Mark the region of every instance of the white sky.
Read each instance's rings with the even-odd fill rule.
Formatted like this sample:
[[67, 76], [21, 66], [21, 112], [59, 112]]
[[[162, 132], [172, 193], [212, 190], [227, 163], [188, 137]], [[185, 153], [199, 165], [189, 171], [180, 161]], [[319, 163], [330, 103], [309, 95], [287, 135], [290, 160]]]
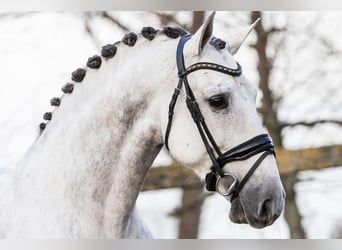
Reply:
[[[43, 113], [50, 110], [49, 101], [51, 97], [61, 95], [60, 87], [70, 79], [70, 73], [76, 68], [84, 65], [88, 57], [99, 53], [99, 46], [122, 39], [123, 32], [102, 20], [96, 20], [92, 23], [100, 44], [95, 44], [84, 31], [84, 25], [81, 17], [82, 13], [46, 13], [32, 14], [15, 19], [8, 17], [0, 19], [0, 129], [0, 167], [10, 167], [19, 159], [36, 137], [38, 124], [42, 121]], [[320, 55], [313, 52], [297, 60], [291, 53], [285, 52], [278, 65], [280, 69], [289, 62], [301, 63], [300, 68], [307, 69], [324, 66], [331, 70], [325, 78], [321, 78], [315, 82], [310, 79], [310, 86], [299, 91], [291, 92], [281, 108], [280, 117], [294, 120], [309, 117], [342, 117], [341, 101], [342, 96], [340, 80], [342, 75], [338, 75], [333, 70], [342, 68], [338, 64], [342, 57], [335, 59], [329, 59], [330, 65], [325, 65], [326, 61]], [[302, 182], [297, 185], [299, 208], [304, 217], [303, 222], [309, 237], [320, 238], [330, 237], [334, 229], [342, 224], [342, 182], [342, 168], [335, 168], [317, 172], [304, 173], [303, 178], [314, 178], [309, 181]], [[288, 238], [289, 234], [287, 226], [282, 217], [272, 227], [256, 231], [249, 226], [232, 224], [229, 220], [227, 202], [216, 194], [206, 200], [202, 210], [199, 238]], [[138, 200], [140, 213], [156, 236], [160, 238], [176, 238], [177, 234], [178, 221], [166, 215], [180, 204], [181, 190], [170, 190], [142, 193]], [[290, 148], [296, 148], [341, 143], [342, 137], [341, 126], [318, 126], [310, 131], [302, 127], [286, 131], [284, 143]], [[338, 45], [342, 38], [336, 31], [342, 20], [342, 13], [326, 13], [313, 30], [319, 32]], [[138, 32], [142, 26], [156, 26], [157, 20], [149, 15], [139, 12], [132, 13], [117, 13], [121, 21]], [[247, 46], [236, 56], [245, 71], [245, 75], [252, 81], [256, 82], [257, 78], [253, 65], [255, 57]], [[291, 13], [291, 31], [298, 32], [305, 26], [305, 20], [310, 23], [317, 13]], [[300, 73], [293, 69], [286, 77], [280, 73], [274, 76], [275, 87], [287, 93], [284, 79], [293, 83]], [[271, 22], [283, 25], [286, 21], [284, 12], [265, 18], [266, 25]], [[216, 30], [220, 35], [224, 35], [222, 19], [227, 17], [227, 13], [218, 13], [218, 24]], [[295, 39], [304, 35], [297, 33], [290, 44], [286, 44], [287, 49], [298, 46]], [[233, 13], [243, 21], [247, 21], [243, 13]], [[188, 20], [189, 16], [182, 12], [179, 17], [183, 20]], [[167, 161], [167, 156], [159, 157], [160, 162]], [[326, 89], [330, 88], [334, 91], [327, 96]], [[157, 199], [159, 206], [150, 206]], [[313, 48], [317, 48], [315, 44], [310, 44]], [[325, 95], [321, 100], [321, 94]], [[317, 106], [317, 102], [323, 102]], [[159, 202], [163, 199], [167, 202]]]

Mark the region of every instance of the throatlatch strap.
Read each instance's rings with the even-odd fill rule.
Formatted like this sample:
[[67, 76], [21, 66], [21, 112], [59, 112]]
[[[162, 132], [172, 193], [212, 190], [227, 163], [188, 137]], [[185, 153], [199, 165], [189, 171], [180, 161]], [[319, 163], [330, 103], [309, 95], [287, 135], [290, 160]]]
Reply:
[[178, 44], [177, 49], [176, 55], [177, 57], [177, 64], [179, 80], [178, 84], [174, 91], [172, 98], [169, 105], [168, 122], [165, 134], [165, 140], [164, 138], [166, 148], [169, 152], [169, 148], [168, 141], [171, 128], [174, 112], [174, 108], [175, 106], [182, 87], [183, 82], [183, 78], [182, 73], [186, 74], [180, 70], [181, 66], [178, 61], [180, 60], [184, 66], [184, 63], [183, 50], [185, 43], [191, 38], [191, 34], [187, 34], [187, 35], [182, 36]]
[[167, 150], [169, 150], [168, 141], [169, 135], [171, 128], [174, 112], [174, 110], [180, 91], [182, 87], [182, 82], [184, 82], [180, 79], [176, 89], [175, 87], [175, 89], [170, 102], [169, 105], [168, 118], [168, 122], [165, 134], [165, 146]]

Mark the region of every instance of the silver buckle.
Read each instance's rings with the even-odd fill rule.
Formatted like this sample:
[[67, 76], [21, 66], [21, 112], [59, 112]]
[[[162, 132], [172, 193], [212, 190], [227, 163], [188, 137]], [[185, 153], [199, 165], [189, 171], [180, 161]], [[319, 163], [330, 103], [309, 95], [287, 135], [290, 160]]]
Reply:
[[216, 187], [216, 191], [223, 196], [228, 196], [232, 194], [236, 187], [238, 183], [238, 182], [237, 178], [233, 175], [231, 174], [225, 173], [223, 177], [219, 176], [219, 175], [217, 176]]

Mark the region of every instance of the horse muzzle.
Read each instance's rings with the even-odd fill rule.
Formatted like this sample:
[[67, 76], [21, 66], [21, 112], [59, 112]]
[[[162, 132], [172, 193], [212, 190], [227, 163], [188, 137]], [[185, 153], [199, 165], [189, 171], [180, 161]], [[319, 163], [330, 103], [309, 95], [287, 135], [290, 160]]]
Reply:
[[255, 228], [263, 228], [272, 225], [276, 219], [280, 216], [283, 210], [285, 201], [285, 194], [284, 190], [280, 190], [272, 195], [254, 195], [258, 190], [253, 189], [249, 193], [247, 189], [240, 194], [237, 198], [232, 201], [229, 216], [230, 220], [235, 223], [248, 224]]

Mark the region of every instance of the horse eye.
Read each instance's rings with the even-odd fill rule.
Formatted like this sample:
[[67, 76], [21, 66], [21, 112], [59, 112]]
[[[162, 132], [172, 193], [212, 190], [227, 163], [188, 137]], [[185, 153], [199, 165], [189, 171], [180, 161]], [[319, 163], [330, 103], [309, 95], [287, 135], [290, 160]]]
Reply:
[[222, 95], [217, 95], [212, 97], [208, 99], [210, 106], [211, 106], [217, 109], [223, 109], [228, 107], [228, 104], [226, 96]]

